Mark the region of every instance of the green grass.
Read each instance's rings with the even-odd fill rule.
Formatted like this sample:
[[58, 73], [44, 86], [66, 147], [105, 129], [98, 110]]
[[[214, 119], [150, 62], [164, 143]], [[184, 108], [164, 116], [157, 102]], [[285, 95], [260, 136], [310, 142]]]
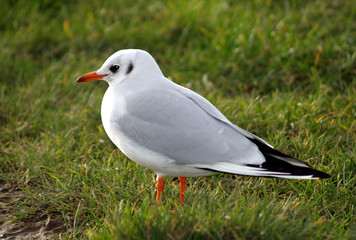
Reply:
[[[69, 231], [61, 234], [64, 238], [124, 239], [132, 238], [165, 239], [354, 239], [356, 235], [355, 204], [356, 74], [356, 3], [351, 0], [340, 1], [326, 0], [306, 1], [226, 1], [107, 1], [5, 1], [1, 2], [0, 15], [0, 77], [0, 122], [1, 126], [0, 177], [25, 191], [28, 197], [17, 204], [12, 211], [19, 219], [31, 219], [45, 214], [64, 222]], [[155, 201], [155, 186], [153, 173], [129, 160], [111, 143], [103, 129], [100, 116], [101, 100], [107, 86], [104, 82], [76, 84], [75, 79], [82, 74], [96, 70], [113, 52], [125, 48], [140, 48], [149, 51], [156, 59], [167, 77], [202, 94], [218, 107], [231, 121], [263, 138], [280, 150], [306, 161], [314, 167], [333, 175], [331, 179], [320, 181], [265, 179], [219, 175], [189, 179], [185, 206], [179, 206], [179, 185], [176, 179], [167, 178], [162, 204], [157, 208]]]

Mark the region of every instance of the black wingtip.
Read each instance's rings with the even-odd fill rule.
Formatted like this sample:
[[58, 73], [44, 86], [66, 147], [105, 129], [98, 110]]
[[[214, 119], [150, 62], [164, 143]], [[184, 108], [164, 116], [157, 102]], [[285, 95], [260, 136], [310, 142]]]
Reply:
[[[313, 176], [310, 178], [318, 178], [323, 179], [332, 177], [328, 174], [312, 168], [311, 166], [299, 160], [289, 156], [270, 147], [264, 143], [256, 139], [249, 138], [249, 140], [256, 144], [259, 149], [264, 156], [266, 160], [260, 167], [273, 171], [280, 172], [286, 172], [291, 174], [294, 176]], [[304, 164], [305, 166], [301, 165]]]
[[322, 179], [331, 178], [331, 175], [328, 174], [317, 170], [313, 170], [317, 173], [313, 174], [313, 177]]

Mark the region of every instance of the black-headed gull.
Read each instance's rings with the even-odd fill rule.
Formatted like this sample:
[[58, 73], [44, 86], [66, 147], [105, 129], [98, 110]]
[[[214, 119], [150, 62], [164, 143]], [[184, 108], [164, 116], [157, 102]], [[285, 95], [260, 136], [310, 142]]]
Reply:
[[109, 85], [102, 102], [101, 115], [104, 128], [110, 139], [124, 154], [137, 163], [154, 171], [157, 175], [157, 203], [159, 202], [164, 185], [163, 176], [174, 176], [179, 177], [181, 189], [180, 194], [180, 201], [184, 202], [186, 177], [192, 177], [210, 175], [216, 172], [251, 176], [285, 178], [292, 179], [308, 179], [329, 178], [328, 174], [311, 168], [308, 164], [278, 151], [259, 137], [234, 125], [216, 108], [207, 100], [198, 94], [169, 80], [164, 76], [155, 60], [150, 54], [142, 50], [129, 49], [118, 51], [108, 58], [98, 71], [85, 74], [78, 78], [76, 82], [85, 82], [95, 80], [105, 80]]

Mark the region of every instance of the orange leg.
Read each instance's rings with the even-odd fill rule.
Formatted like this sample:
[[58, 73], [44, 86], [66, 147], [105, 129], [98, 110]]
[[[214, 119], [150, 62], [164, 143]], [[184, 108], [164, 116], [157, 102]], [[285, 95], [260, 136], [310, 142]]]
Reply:
[[159, 204], [161, 196], [161, 192], [162, 193], [164, 188], [164, 184], [163, 177], [158, 177], [157, 188], [157, 195], [156, 199], [157, 205]]
[[179, 177], [180, 185], [180, 200], [182, 204], [184, 203], [185, 199], [185, 189], [186, 181], [186, 177]]

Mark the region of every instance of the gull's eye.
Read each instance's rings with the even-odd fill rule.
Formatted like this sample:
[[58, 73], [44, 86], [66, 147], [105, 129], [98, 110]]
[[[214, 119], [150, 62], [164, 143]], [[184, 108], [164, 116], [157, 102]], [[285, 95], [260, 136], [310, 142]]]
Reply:
[[118, 71], [120, 69], [120, 65], [116, 64], [115, 64], [110, 67], [110, 71], [114, 73]]

